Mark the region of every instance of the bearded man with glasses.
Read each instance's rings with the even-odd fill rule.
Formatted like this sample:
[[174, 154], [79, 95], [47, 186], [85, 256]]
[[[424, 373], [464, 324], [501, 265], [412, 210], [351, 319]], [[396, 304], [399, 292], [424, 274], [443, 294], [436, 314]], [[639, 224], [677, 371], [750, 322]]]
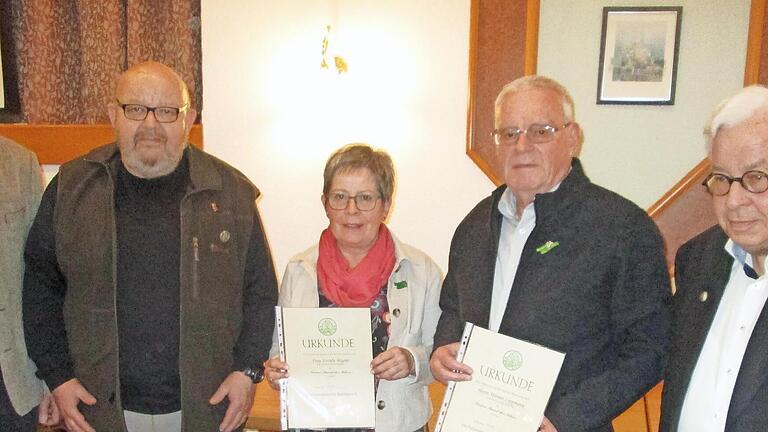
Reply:
[[676, 258], [673, 333], [662, 403], [661, 431], [732, 432], [756, 432], [768, 429], [768, 310], [765, 305], [768, 294], [768, 279], [765, 275], [765, 260], [768, 253], [768, 128], [768, 88], [750, 85], [717, 106], [705, 129], [705, 139], [712, 171], [703, 184], [712, 196], [712, 203], [718, 224], [689, 241], [678, 250]]
[[527, 76], [505, 85], [496, 99], [493, 137], [505, 184], [481, 201], [457, 227], [450, 249], [449, 266], [441, 294], [441, 311], [430, 365], [435, 378], [443, 382], [471, 380], [473, 370], [455, 359], [464, 325], [468, 321], [506, 335], [533, 342], [565, 353], [565, 359], [539, 431], [612, 431], [611, 421], [660, 380], [668, 337], [669, 315], [664, 301], [671, 295], [661, 237], [655, 225], [645, 212], [627, 200], [590, 182], [576, 156], [581, 144], [581, 129], [575, 120], [573, 99], [562, 85], [542, 76]]
[[63, 165], [46, 190], [26, 245], [23, 317], [27, 348], [54, 397], [67, 429], [72, 432], [235, 431], [245, 420], [253, 402], [255, 383], [263, 377], [262, 366], [270, 347], [277, 298], [276, 277], [255, 201], [259, 192], [245, 176], [227, 164], [187, 144], [195, 115], [186, 86], [176, 72], [161, 63], [147, 62], [133, 66], [120, 76], [108, 112], [118, 140]]

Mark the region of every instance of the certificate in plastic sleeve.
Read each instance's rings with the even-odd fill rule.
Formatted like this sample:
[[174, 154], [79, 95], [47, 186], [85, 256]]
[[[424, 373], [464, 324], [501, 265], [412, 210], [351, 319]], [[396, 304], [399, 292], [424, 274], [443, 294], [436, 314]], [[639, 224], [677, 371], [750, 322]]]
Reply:
[[452, 432], [467, 431], [476, 432], [499, 431], [533, 432], [537, 431], [544, 416], [544, 412], [563, 362], [565, 354], [528, 342], [507, 336], [467, 323], [461, 341], [457, 359], [473, 369], [472, 380], [463, 382], [450, 382], [446, 390], [435, 431]]
[[289, 378], [281, 380], [280, 388], [282, 428], [375, 428], [375, 400], [374, 377], [369, 370], [372, 358], [371, 325], [370, 308], [285, 308], [277, 307], [276, 316], [281, 360], [289, 365]]

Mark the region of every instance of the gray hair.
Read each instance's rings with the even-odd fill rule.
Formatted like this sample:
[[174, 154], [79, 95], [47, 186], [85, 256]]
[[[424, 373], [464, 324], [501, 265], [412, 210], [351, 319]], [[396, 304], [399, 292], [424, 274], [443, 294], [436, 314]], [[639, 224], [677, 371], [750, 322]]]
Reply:
[[324, 180], [323, 194], [327, 195], [330, 189], [332, 181], [336, 174], [345, 173], [359, 169], [368, 168], [373, 174], [379, 194], [384, 202], [391, 202], [394, 188], [395, 171], [391, 157], [384, 151], [380, 149], [373, 149], [369, 145], [361, 143], [352, 143], [344, 146], [337, 150], [331, 155], [326, 163], [323, 176]]
[[720, 102], [708, 119], [703, 131], [707, 153], [711, 154], [713, 141], [720, 128], [725, 127], [731, 127], [739, 124], [753, 117], [758, 111], [768, 108], [768, 88], [760, 85], [752, 85], [744, 88], [734, 95]]
[[573, 122], [575, 117], [573, 100], [567, 89], [555, 80], [544, 76], [536, 75], [529, 75], [517, 79], [505, 85], [498, 95], [495, 101], [495, 118], [497, 119], [500, 113], [501, 106], [505, 97], [510, 94], [533, 89], [554, 91], [560, 97], [562, 105], [564, 117], [566, 122]]

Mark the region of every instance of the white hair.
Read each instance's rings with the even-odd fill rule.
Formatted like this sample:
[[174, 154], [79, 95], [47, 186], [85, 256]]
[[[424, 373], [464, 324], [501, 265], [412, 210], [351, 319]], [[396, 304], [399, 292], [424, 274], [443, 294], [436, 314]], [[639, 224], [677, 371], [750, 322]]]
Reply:
[[708, 120], [704, 128], [704, 132], [705, 146], [708, 154], [711, 154], [713, 141], [721, 127], [731, 127], [739, 124], [753, 117], [761, 110], [768, 109], [768, 88], [760, 85], [752, 85], [742, 89], [737, 93], [721, 102], [715, 109]]
[[498, 95], [495, 101], [495, 118], [498, 118], [503, 100], [507, 95], [526, 90], [536, 89], [553, 91], [558, 94], [561, 100], [565, 122], [574, 122], [574, 103], [572, 98], [566, 88], [556, 81], [548, 77], [537, 75], [529, 75], [517, 79], [505, 85]]

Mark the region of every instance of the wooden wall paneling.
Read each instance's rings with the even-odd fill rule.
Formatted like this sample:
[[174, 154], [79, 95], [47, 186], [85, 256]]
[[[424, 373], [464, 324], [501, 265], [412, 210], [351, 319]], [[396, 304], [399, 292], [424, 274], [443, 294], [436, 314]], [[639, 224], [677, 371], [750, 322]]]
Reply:
[[491, 133], [493, 129], [494, 107], [495, 97], [505, 84], [522, 76], [535, 73], [538, 41], [539, 0], [471, 0], [469, 79], [469, 93], [467, 139], [466, 153], [485, 174], [497, 185], [502, 183]]
[[751, 5], [748, 39], [744, 81], [744, 85], [758, 84], [756, 83], [768, 84], [768, 56], [763, 54], [768, 52], [768, 40], [763, 36], [767, 33], [768, 21], [766, 21], [766, 0], [752, 0]]
[[708, 159], [704, 159], [688, 173], [671, 189], [653, 205], [648, 209], [648, 213], [654, 220], [660, 229], [665, 245], [665, 254], [671, 275], [673, 274], [674, 258], [678, 248], [693, 237], [716, 223], [716, 219], [712, 209], [710, 197], [706, 190], [701, 184], [710, 171], [710, 164]]
[[[39, 125], [21, 124], [0, 124], [0, 134], [9, 138], [27, 147], [36, 153], [41, 164], [49, 164], [58, 165], [84, 154], [96, 147], [114, 141], [114, 132], [110, 124], [77, 125], [51, 125], [43, 124]], [[194, 124], [190, 133], [190, 142], [199, 148], [203, 148], [203, 140], [202, 125]]]

